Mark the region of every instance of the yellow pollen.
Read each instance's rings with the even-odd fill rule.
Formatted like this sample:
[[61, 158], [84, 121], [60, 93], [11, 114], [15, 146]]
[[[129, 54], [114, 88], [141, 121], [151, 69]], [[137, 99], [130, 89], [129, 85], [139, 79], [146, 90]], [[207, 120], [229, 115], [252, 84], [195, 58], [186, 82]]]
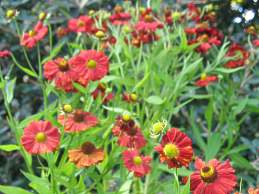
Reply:
[[91, 69], [94, 69], [95, 68], [97, 64], [95, 60], [89, 60], [87, 63], [87, 67]]
[[200, 170], [200, 174], [202, 178], [207, 179], [213, 177], [215, 175], [215, 171], [214, 167], [210, 166], [206, 166], [204, 167]]
[[175, 144], [174, 144], [168, 143], [170, 144], [166, 144], [163, 150], [164, 154], [168, 157], [170, 158], [174, 158], [178, 156], [179, 154], [179, 150]]
[[36, 135], [35, 140], [39, 143], [44, 143], [47, 139], [47, 138], [46, 134], [42, 132], [38, 132]]
[[128, 121], [131, 119], [130, 115], [126, 114], [123, 114], [122, 117], [123, 121], [127, 122]]
[[135, 165], [141, 165], [142, 164], [142, 160], [140, 156], [135, 156], [133, 159]]
[[34, 30], [30, 30], [29, 32], [29, 36], [32, 37], [37, 34], [36, 33]]
[[130, 94], [130, 98], [132, 101], [136, 101], [137, 99], [137, 95], [133, 93]]
[[64, 112], [69, 113], [71, 113], [73, 110], [72, 106], [69, 104], [65, 104], [63, 107]]
[[79, 27], [83, 27], [84, 26], [84, 22], [80, 20], [77, 22], [77, 26]]
[[206, 73], [202, 73], [200, 77], [201, 80], [206, 80], [207, 76], [207, 74]]

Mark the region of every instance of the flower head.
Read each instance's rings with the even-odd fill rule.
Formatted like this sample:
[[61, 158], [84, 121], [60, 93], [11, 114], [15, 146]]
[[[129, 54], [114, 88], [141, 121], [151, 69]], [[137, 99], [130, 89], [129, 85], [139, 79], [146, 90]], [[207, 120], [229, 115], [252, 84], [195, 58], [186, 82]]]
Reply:
[[218, 81], [218, 77], [214, 75], [210, 76], [207, 76], [206, 73], [203, 73], [200, 78], [200, 79], [195, 82], [195, 85], [199, 87], [204, 87], [210, 84], [211, 83]]
[[74, 69], [78, 72], [78, 77], [79, 75], [78, 81], [80, 84], [85, 85], [91, 80], [92, 81], [100, 80], [102, 78], [108, 73], [109, 69], [109, 60], [107, 56], [102, 52], [94, 50], [85, 50], [83, 51], [82, 51], [71, 59], [71, 64]]
[[102, 161], [104, 160], [105, 155], [103, 149], [97, 149], [93, 143], [89, 142], [84, 142], [86, 143], [82, 144], [80, 148], [76, 149], [69, 150], [68, 153], [69, 161], [75, 163], [78, 168], [90, 167], [91, 166], [97, 164]]
[[237, 183], [236, 182], [235, 170], [232, 167], [229, 161], [228, 161], [221, 163], [217, 160], [215, 159], [211, 160], [207, 163], [203, 162], [201, 159], [197, 158], [195, 162], [195, 166], [196, 170], [191, 176], [191, 191], [195, 194], [206, 194], [208, 193], [213, 194], [217, 194], [221, 193], [224, 194], [228, 194], [232, 192]]
[[140, 177], [144, 176], [148, 173], [149, 173], [151, 169], [150, 167], [151, 157], [149, 156], [144, 156], [140, 155], [138, 151], [136, 150], [126, 150], [123, 152], [123, 156], [124, 164], [128, 170], [134, 172], [134, 174], [135, 176]]
[[127, 114], [123, 114], [125, 115], [119, 116], [117, 117], [116, 122], [113, 127], [112, 131], [114, 135], [118, 137], [118, 144], [121, 146], [131, 148], [139, 149], [144, 146], [145, 146], [146, 142], [146, 141], [142, 133], [140, 128], [136, 125], [134, 120]]
[[124, 11], [122, 7], [117, 5], [114, 9], [115, 13], [109, 17], [110, 22], [114, 25], [123, 25], [128, 24], [129, 20], [131, 19], [131, 15], [129, 13], [125, 12]]
[[78, 18], [74, 18], [69, 20], [68, 23], [68, 27], [71, 32], [75, 32], [79, 33], [77, 32], [88, 33], [92, 33], [92, 32], [94, 28], [94, 21], [91, 17], [85, 16], [79, 16]]
[[46, 79], [54, 81], [55, 84], [58, 89], [61, 89], [67, 92], [71, 92], [76, 90], [74, 88], [73, 85], [73, 81], [76, 81], [77, 79], [77, 74], [71, 66], [70, 62], [67, 60], [63, 58], [60, 57], [49, 61], [44, 64], [44, 75]]
[[190, 138], [185, 134], [178, 129], [177, 128], [173, 128], [169, 130], [168, 130], [166, 134], [163, 136], [161, 144], [155, 147], [155, 149], [160, 155], [160, 160], [161, 162], [165, 162], [167, 163], [169, 168], [178, 168], [182, 166], [183, 166], [187, 167], [192, 159], [193, 153], [192, 146], [192, 142]]
[[43, 24], [40, 20], [33, 29], [28, 32], [23, 34], [20, 44], [28, 48], [32, 48], [41, 40], [46, 36], [48, 32], [48, 28], [45, 26]]
[[58, 116], [58, 120], [64, 127], [65, 132], [78, 132], [87, 130], [92, 127], [96, 126], [98, 123], [98, 119], [89, 112], [86, 112], [82, 110], [78, 109], [74, 111], [71, 113], [64, 115], [62, 114]]
[[8, 50], [4, 50], [0, 51], [0, 58], [5, 58], [10, 56], [11, 54], [12, 53]]
[[229, 49], [226, 55], [227, 57], [231, 57], [236, 56], [237, 58], [238, 59], [231, 60], [224, 65], [229, 68], [234, 68], [239, 67], [245, 65], [246, 60], [249, 58], [249, 52], [244, 49], [243, 47], [237, 44], [232, 44]]
[[48, 121], [32, 121], [24, 130], [24, 132], [21, 138], [21, 143], [27, 152], [28, 152], [32, 154], [42, 154], [51, 152], [55, 151], [58, 147], [60, 142], [60, 134], [57, 128], [52, 126], [52, 124]]

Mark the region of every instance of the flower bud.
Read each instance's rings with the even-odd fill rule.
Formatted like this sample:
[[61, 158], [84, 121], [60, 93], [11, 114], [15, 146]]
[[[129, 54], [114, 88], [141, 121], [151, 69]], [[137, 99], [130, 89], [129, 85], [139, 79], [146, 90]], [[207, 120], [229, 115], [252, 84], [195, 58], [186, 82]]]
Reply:
[[39, 20], [43, 21], [47, 16], [47, 13], [45, 12], [40, 12], [40, 14], [38, 16]]
[[16, 15], [16, 10], [12, 9], [8, 9], [6, 13], [6, 18], [11, 19], [13, 19]]
[[103, 31], [99, 30], [95, 33], [95, 36], [100, 39], [105, 37], [105, 33]]
[[63, 109], [65, 113], [71, 113], [73, 111], [73, 107], [69, 104], [65, 104], [64, 106], [63, 104]]

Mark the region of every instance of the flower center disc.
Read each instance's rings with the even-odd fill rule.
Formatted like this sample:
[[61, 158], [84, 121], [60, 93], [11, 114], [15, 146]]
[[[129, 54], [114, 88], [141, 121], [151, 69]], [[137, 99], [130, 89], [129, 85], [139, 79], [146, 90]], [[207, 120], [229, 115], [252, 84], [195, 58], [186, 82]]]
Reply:
[[145, 22], [152, 22], [153, 21], [153, 17], [150, 15], [146, 15], [144, 18]]
[[37, 133], [35, 138], [38, 143], [41, 143], [45, 142], [47, 138], [46, 134], [42, 132], [39, 132]]
[[58, 65], [59, 69], [62, 71], [67, 71], [69, 68], [68, 64], [66, 60], [63, 60], [59, 62]]
[[95, 68], [97, 64], [95, 60], [89, 60], [87, 63], [87, 67], [91, 69], [94, 69]]
[[81, 20], [80, 19], [77, 23], [78, 28], [79, 27], [83, 27], [84, 26], [84, 22]]
[[207, 166], [203, 167], [200, 171], [200, 175], [203, 181], [209, 183], [214, 181], [216, 177], [216, 172], [213, 166]]
[[170, 158], [174, 158], [178, 156], [179, 154], [179, 150], [175, 144], [173, 144], [169, 143], [171, 144], [166, 144], [163, 150], [164, 154], [168, 157]]
[[82, 110], [77, 110], [74, 114], [74, 119], [76, 122], [80, 122], [84, 121], [84, 115]]
[[90, 154], [94, 152], [96, 150], [95, 145], [90, 142], [85, 142], [81, 147], [82, 150], [84, 154]]
[[36, 32], [34, 30], [30, 30], [29, 32], [29, 36], [32, 37], [36, 35]]
[[134, 164], [137, 165], [141, 165], [142, 164], [142, 160], [140, 156], [135, 156], [133, 159]]

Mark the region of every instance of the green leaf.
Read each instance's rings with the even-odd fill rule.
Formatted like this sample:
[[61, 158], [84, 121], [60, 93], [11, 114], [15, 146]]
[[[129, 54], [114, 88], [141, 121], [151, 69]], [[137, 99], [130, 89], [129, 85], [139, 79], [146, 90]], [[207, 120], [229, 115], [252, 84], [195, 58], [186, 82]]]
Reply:
[[12, 186], [8, 186], [0, 185], [0, 191], [4, 193], [5, 194], [32, 194], [32, 193], [21, 188]]
[[42, 177], [38, 177], [36, 176], [22, 171], [22, 172], [26, 178], [30, 180], [30, 182], [29, 186], [39, 193], [42, 194], [52, 194], [52, 192], [50, 190], [50, 184], [47, 178]]
[[234, 164], [236, 166], [240, 168], [249, 169], [251, 170], [254, 169], [254, 168], [248, 160], [239, 154], [231, 154], [230, 157]]
[[205, 157], [206, 161], [207, 161], [214, 158], [218, 152], [219, 152], [220, 148], [221, 147], [223, 142], [222, 141], [221, 134], [219, 133], [214, 133], [208, 138], [208, 142], [205, 152]]
[[0, 150], [2, 150], [8, 152], [19, 150], [19, 146], [17, 145], [12, 144], [8, 144], [6, 145], [0, 145]]
[[129, 174], [129, 175], [126, 182], [125, 181], [119, 190], [120, 193], [123, 194], [129, 194], [131, 185], [133, 181], [133, 177], [132, 174]]
[[88, 93], [87, 92], [87, 88], [78, 83], [73, 82], [73, 86], [80, 92], [84, 94]]
[[54, 46], [54, 50], [53, 48], [49, 56], [44, 59], [43, 58], [42, 64], [43, 64], [48, 61], [54, 58], [55, 57], [56, 57], [63, 47], [66, 41], [65, 39], [59, 43], [55, 48]]
[[106, 76], [100, 80], [100, 82], [105, 83], [107, 83], [115, 80], [122, 79], [118, 76], [113, 75], [110, 75]]
[[207, 123], [208, 128], [210, 131], [212, 127], [212, 123], [213, 109], [213, 102], [211, 99], [205, 111], [205, 116]]
[[180, 193], [183, 194], [190, 194], [190, 178], [189, 176], [188, 181], [182, 188]]
[[241, 67], [232, 69], [223, 68], [219, 68], [215, 69], [216, 72], [229, 74], [232, 73], [236, 72], [240, 70], [244, 69], [244, 67]]
[[164, 100], [162, 99], [158, 96], [149, 96], [146, 100], [145, 98], [146, 102], [147, 102], [151, 104], [158, 105], [163, 104]]
[[238, 102], [237, 106], [233, 107], [233, 109], [232, 109], [234, 113], [234, 115], [236, 115], [242, 112], [245, 108], [248, 103], [248, 97], [247, 97], [244, 99], [236, 101]]
[[149, 73], [146, 75], [145, 76], [141, 81], [139, 81], [133, 89], [133, 91], [135, 91], [139, 88], [144, 85], [144, 84], [148, 79], [150, 75], [150, 73]]
[[7, 82], [5, 86], [5, 90], [7, 97], [7, 99], [6, 99], [8, 103], [11, 103], [12, 100], [14, 95], [14, 91], [16, 80], [16, 78], [13, 79], [8, 81]]

